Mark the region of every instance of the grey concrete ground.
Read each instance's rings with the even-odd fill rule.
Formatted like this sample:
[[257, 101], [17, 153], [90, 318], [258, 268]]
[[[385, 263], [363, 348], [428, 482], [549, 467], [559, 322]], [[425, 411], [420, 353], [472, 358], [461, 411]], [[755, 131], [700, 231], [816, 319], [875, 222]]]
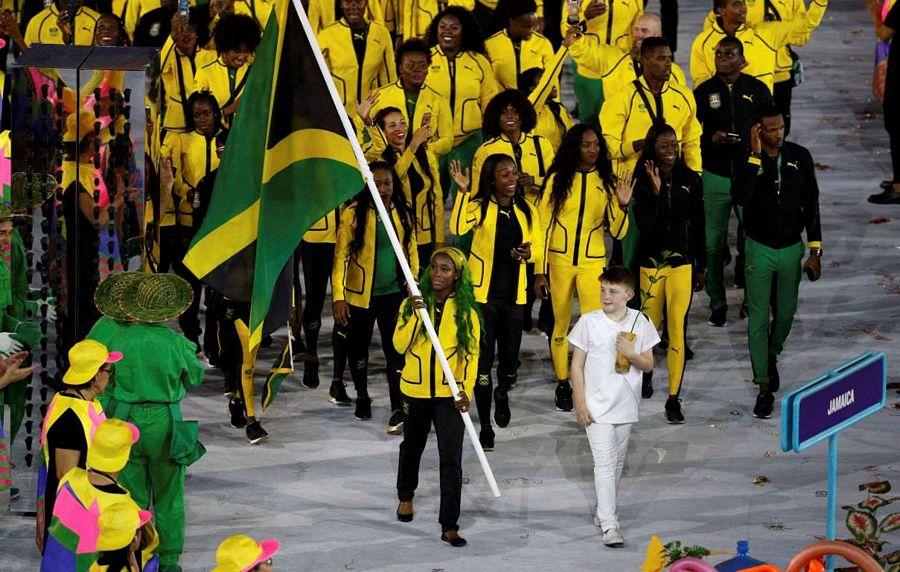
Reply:
[[[697, 356], [688, 366], [683, 393], [686, 425], [665, 425], [661, 392], [644, 404], [642, 419], [633, 432], [619, 503], [627, 547], [618, 551], [604, 548], [590, 519], [593, 494], [591, 457], [585, 436], [572, 414], [555, 412], [545, 339], [526, 335], [519, 387], [512, 395], [513, 422], [509, 428], [497, 430], [497, 449], [488, 455], [504, 496], [493, 500], [469, 446], [465, 454], [462, 531], [471, 544], [460, 550], [439, 542], [437, 456], [432, 440], [423, 459], [414, 523], [402, 525], [394, 519], [398, 438], [386, 435], [387, 392], [380, 368], [373, 375], [374, 419], [368, 423], [354, 420], [350, 411], [326, 403], [327, 382], [315, 391], [300, 390], [294, 378], [263, 420], [272, 440], [252, 448], [227, 423], [221, 382], [215, 375], [185, 400], [185, 417], [199, 419], [208, 454], [190, 469], [187, 484], [187, 543], [183, 563], [186, 570], [210, 570], [219, 540], [243, 531], [259, 538], [278, 537], [285, 547], [275, 559], [279, 570], [637, 570], [651, 534], [732, 552], [736, 539], [749, 539], [753, 554], [783, 566], [795, 552], [825, 532], [826, 446], [816, 446], [801, 455], [779, 451], [780, 419], [755, 420], [744, 320], [737, 319], [738, 291], [729, 290], [730, 324], [722, 330], [707, 326], [706, 295], [698, 296], [691, 314], [690, 339]], [[811, 45], [801, 50], [808, 81], [795, 92], [793, 140], [809, 147], [819, 165], [825, 255], [823, 280], [802, 285], [800, 311], [780, 366], [783, 384], [792, 387], [867, 349], [889, 353], [889, 381], [900, 381], [897, 363], [900, 309], [900, 207], [877, 207], [864, 201], [888, 172], [889, 160], [878, 106], [872, 102], [869, 89], [873, 42], [868, 20], [859, 2], [835, 1]], [[844, 432], [840, 445], [839, 505], [859, 501], [856, 484], [878, 478], [897, 478], [900, 464], [898, 395], [892, 391], [888, 409]], [[34, 569], [37, 561], [30, 519], [6, 515], [0, 519], [0, 571]], [[677, 59], [686, 69], [690, 43], [708, 3], [682, 3], [682, 37]], [[330, 372], [330, 350], [322, 346], [324, 380]], [[665, 378], [665, 360], [658, 356], [657, 387]], [[766, 476], [768, 484], [754, 485], [756, 476]]]

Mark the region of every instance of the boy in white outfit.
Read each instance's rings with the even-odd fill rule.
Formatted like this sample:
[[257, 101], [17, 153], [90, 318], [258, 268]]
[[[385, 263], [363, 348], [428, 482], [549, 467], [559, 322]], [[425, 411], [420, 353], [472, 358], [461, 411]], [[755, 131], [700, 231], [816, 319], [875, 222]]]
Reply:
[[[651, 372], [653, 367], [652, 349], [660, 340], [657, 330], [647, 317], [626, 305], [634, 296], [632, 272], [622, 267], [608, 267], [601, 276], [602, 309], [582, 315], [567, 339], [574, 348], [570, 373], [577, 419], [585, 427], [592, 451], [597, 502], [594, 524], [602, 529], [602, 541], [606, 546], [618, 548], [624, 546], [616, 512], [617, 491], [623, 468], [632, 424], [638, 421], [641, 396], [642, 372]], [[615, 367], [617, 351], [628, 359], [630, 367], [626, 373], [617, 373]], [[634, 332], [635, 338], [629, 342], [626, 332]]]

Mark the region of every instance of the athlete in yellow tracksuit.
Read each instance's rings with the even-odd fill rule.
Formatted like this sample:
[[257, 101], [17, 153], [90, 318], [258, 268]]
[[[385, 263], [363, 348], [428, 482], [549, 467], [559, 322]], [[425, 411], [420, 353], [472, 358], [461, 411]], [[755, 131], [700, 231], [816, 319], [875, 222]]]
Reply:
[[[537, 289], [548, 286], [554, 314], [554, 327], [550, 345], [556, 380], [568, 386], [568, 335], [575, 292], [578, 296], [580, 315], [601, 307], [599, 281], [606, 264], [605, 233], [621, 240], [628, 230], [627, 202], [622, 206], [617, 195], [617, 183], [606, 147], [597, 127], [581, 123], [567, 133], [551, 172], [542, 191], [538, 205], [539, 215], [546, 233], [544, 266], [538, 269]], [[570, 410], [571, 404], [559, 409]]]
[[568, 52], [565, 44], [556, 52], [545, 68], [539, 67], [524, 70], [519, 77], [519, 83], [523, 92], [528, 94], [528, 99], [534, 108], [537, 116], [537, 122], [532, 134], [548, 139], [554, 152], [558, 149], [565, 134], [574, 124], [567, 109], [557, 100], [558, 92], [557, 87], [559, 75]]
[[[440, 490], [441, 498], [439, 519], [442, 529], [442, 539], [458, 547], [466, 543], [457, 533], [462, 485], [462, 449], [464, 425], [460, 412], [468, 412], [470, 394], [475, 382], [478, 362], [481, 321], [474, 299], [471, 277], [466, 268], [465, 255], [455, 248], [443, 247], [433, 254], [421, 280], [422, 298], [408, 298], [401, 307], [393, 337], [394, 348], [405, 356], [401, 382], [406, 418], [403, 441], [400, 447], [397, 484], [399, 504], [397, 511], [398, 519], [405, 522], [412, 520], [414, 511], [412, 502], [418, 483], [420, 461], [432, 424], [436, 432], [440, 462]], [[422, 325], [419, 309], [427, 310], [460, 391], [460, 399], [455, 403], [443, 370], [437, 362], [434, 348]]]
[[535, 30], [537, 25], [536, 6], [534, 0], [510, 0], [507, 7], [508, 26], [487, 39], [485, 45], [488, 57], [491, 62], [495, 77], [504, 89], [519, 89], [518, 76], [525, 70], [536, 67], [546, 68], [553, 59], [554, 51], [549, 40]]
[[74, 24], [74, 42], [68, 41], [59, 25], [61, 11], [56, 2], [52, 2], [49, 6], [33, 16], [27, 25], [24, 37], [25, 44], [29, 46], [33, 44], [64, 44], [69, 43], [82, 46], [89, 46], [93, 44], [96, 24], [100, 17], [99, 13], [85, 6], [80, 6], [76, 12]]
[[513, 141], [507, 134], [502, 133], [488, 140], [479, 147], [473, 158], [473, 180], [478, 181], [485, 161], [490, 156], [496, 154], [503, 154], [514, 158], [520, 174], [532, 175], [533, 182], [528, 185], [525, 190], [527, 198], [534, 203], [538, 191], [543, 184], [555, 155], [553, 148], [549, 141], [537, 135], [521, 131]]
[[[480, 304], [484, 326], [475, 395], [481, 429], [480, 442], [487, 449], [493, 449], [494, 435], [490, 420], [492, 396], [496, 404], [495, 419], [499, 427], [507, 427], [511, 417], [507, 391], [516, 382], [527, 281], [526, 263], [531, 262], [543, 268], [543, 230], [536, 208], [525, 199], [518, 171], [512, 157], [496, 153], [486, 159], [483, 166], [484, 174], [479, 181], [476, 196], [472, 199], [468, 190], [469, 178], [457, 162], [451, 163], [451, 173], [459, 189], [451, 215], [450, 229], [459, 236], [472, 230], [473, 238], [469, 260], [476, 301]], [[498, 386], [493, 392], [491, 378], [496, 346]]]
[[715, 0], [715, 20], [707, 20], [708, 26], [694, 39], [691, 52], [691, 73], [695, 88], [715, 74], [715, 47], [725, 35], [735, 36], [743, 43], [747, 67], [741, 71], [764, 82], [772, 90], [775, 81], [778, 54], [790, 44], [803, 45], [808, 41], [812, 33], [820, 24], [828, 5], [828, 0], [811, 0], [808, 9], [791, 21], [766, 21], [753, 25], [747, 24], [747, 6], [737, 0]]
[[452, 189], [448, 168], [450, 160], [458, 160], [465, 168], [470, 165], [475, 151], [483, 141], [481, 133], [483, 111], [491, 100], [500, 90], [489, 61], [485, 55], [476, 20], [470, 12], [458, 6], [450, 6], [439, 13], [429, 31], [427, 42], [432, 48], [432, 58], [426, 84], [449, 102], [453, 118], [454, 140], [453, 149], [441, 159], [442, 189]]
[[354, 5], [355, 11], [349, 11], [350, 3], [344, 0], [345, 17], [321, 31], [318, 36], [319, 45], [332, 76], [334, 84], [349, 115], [355, 116], [357, 103], [365, 100], [373, 89], [396, 82], [396, 76], [393, 43], [389, 32], [382, 22], [365, 20], [363, 6], [359, 4]]
[[[586, 20], [586, 32], [597, 36], [602, 44], [614, 45], [625, 51], [630, 50], [632, 42], [631, 27], [636, 17], [644, 11], [644, 0], [606, 0], [606, 11], [598, 15], [593, 11], [597, 8], [588, 9], [593, 0], [580, 0], [579, 20]], [[573, 85], [579, 110], [579, 119], [583, 122], [594, 123], [600, 110], [604, 95], [601, 78], [601, 74], [577, 67]], [[569, 25], [567, 21], [568, 13], [568, 2], [563, 2], [560, 26], [562, 36], [565, 37]]]
[[214, 52], [198, 49], [196, 33], [182, 33], [178, 38], [178, 43], [171, 34], [160, 51], [160, 78], [162, 86], [162, 101], [164, 109], [164, 115], [161, 126], [164, 131], [184, 131], [186, 127], [185, 117], [188, 97], [194, 92], [195, 76], [198, 68], [210, 63], [216, 57]]
[[[333, 309], [337, 325], [348, 329], [347, 355], [357, 396], [355, 415], [360, 420], [371, 419], [371, 399], [368, 393], [368, 351], [375, 323], [379, 326], [385, 360], [391, 408], [388, 432], [396, 434], [401, 430], [403, 422], [402, 403], [399, 384], [402, 360], [390, 340], [396, 325], [397, 314], [404, 296], [405, 278], [400, 272], [395, 255], [382, 222], [378, 220], [372, 198], [368, 190], [363, 190], [351, 204], [342, 209], [338, 228], [332, 277]], [[369, 165], [382, 200], [385, 204], [414, 276], [418, 275], [419, 267], [414, 222], [402, 194], [399, 181], [391, 166], [384, 162], [374, 162]]]
[[[313, 33], [318, 34], [326, 28], [339, 20], [339, 14], [336, 14], [336, 4], [334, 0], [309, 0], [308, 17]], [[384, 22], [384, 17], [381, 3], [377, 0], [367, 0], [365, 7], [366, 11], [365, 16], [366, 21], [371, 22]]]
[[[414, 37], [398, 46], [396, 56], [399, 79], [395, 82], [372, 91], [373, 101], [369, 115], [373, 117], [384, 108], [394, 107], [400, 110], [407, 124], [413, 131], [421, 127], [427, 116], [432, 136], [429, 142], [429, 149], [439, 158], [450, 152], [454, 143], [453, 115], [447, 99], [438, 94], [434, 89], [426, 85], [428, 67], [431, 61], [431, 51], [423, 40]], [[376, 156], [380, 155], [386, 144], [380, 137], [371, 137], [371, 153]]]
[[216, 24], [215, 37], [217, 58], [202, 66], [197, 70], [194, 80], [194, 92], [209, 91], [215, 97], [222, 114], [222, 122], [225, 127], [229, 127], [237, 110], [247, 79], [252, 55], [260, 43], [260, 32], [258, 26], [248, 15], [226, 15]]
[[[398, 36], [406, 40], [413, 38], [424, 38], [432, 21], [445, 3], [438, 0], [399, 0], [399, 25], [396, 32]], [[445, 5], [458, 6], [470, 11], [475, 8], [475, 0], [451, 0]]]

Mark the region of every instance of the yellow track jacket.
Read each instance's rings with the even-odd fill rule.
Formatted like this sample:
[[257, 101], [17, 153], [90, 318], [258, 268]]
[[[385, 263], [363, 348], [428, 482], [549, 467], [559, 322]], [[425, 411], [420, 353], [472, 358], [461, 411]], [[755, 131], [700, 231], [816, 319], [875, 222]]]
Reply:
[[[412, 299], [407, 298], [401, 306], [396, 328], [393, 335], [393, 343], [396, 350], [405, 356], [405, 362], [401, 377], [401, 390], [405, 396], [416, 398], [453, 397], [429, 338], [422, 335], [423, 327], [418, 311], [414, 311], [408, 318], [404, 319], [403, 312]], [[476, 377], [479, 353], [480, 327], [476, 311], [470, 308], [472, 329], [469, 335], [473, 342], [471, 351], [458, 347], [456, 320], [457, 308], [454, 296], [449, 296], [445, 303], [441, 320], [438, 330], [438, 337], [459, 388], [471, 397]], [[434, 311], [429, 314], [434, 321]]]
[[454, 139], [454, 146], [458, 145], [472, 133], [481, 129], [483, 111], [491, 99], [501, 90], [495, 78], [489, 61], [484, 55], [474, 52], [461, 52], [451, 61], [444, 54], [438, 45], [432, 48], [432, 61], [425, 83], [442, 97], [448, 100], [453, 117]]
[[518, 76], [522, 72], [531, 68], [538, 68], [547, 69], [554, 59], [554, 50], [549, 40], [541, 34], [535, 32], [529, 40], [520, 42], [520, 51], [516, 51], [512, 40], [505, 29], [493, 35], [485, 41], [485, 45], [488, 57], [491, 63], [495, 78], [504, 89], [518, 89]]
[[[335, 10], [335, 4], [334, 0], [309, 0], [308, 17], [313, 33], [318, 34], [323, 30], [337, 21]], [[366, 20], [369, 22], [384, 22], [384, 17], [382, 7], [379, 0], [369, 0], [367, 5]]]
[[[630, 50], [632, 42], [631, 29], [634, 19], [644, 11], [644, 0], [607, 0], [607, 11], [602, 15], [587, 21], [587, 32], [596, 35], [603, 44], [616, 46], [626, 51]], [[566, 2], [562, 2], [561, 33], [564, 38], [568, 28], [567, 19], [568, 12]], [[577, 73], [585, 78], [600, 79], [599, 75], [589, 70], [582, 70], [580, 66]], [[586, 9], [591, 0], [581, 0], [580, 18], [584, 21]]]
[[[487, 302], [493, 267], [498, 202], [491, 198], [483, 220], [481, 201], [470, 201], [470, 193], [459, 192], [452, 210], [450, 224], [451, 232], [458, 236], [473, 230], [473, 238], [469, 260], [469, 266], [474, 283], [476, 301], [482, 303]], [[525, 304], [527, 283], [526, 274], [526, 262], [534, 263], [538, 269], [543, 267], [544, 244], [543, 243], [544, 231], [537, 211], [530, 203], [526, 203], [531, 215], [531, 222], [529, 226], [523, 212], [516, 206], [514, 211], [522, 231], [523, 243], [531, 242], [531, 258], [520, 263], [516, 304]]]
[[339, 213], [339, 209], [333, 209], [320, 219], [313, 224], [306, 232], [303, 237], [303, 241], [310, 243], [336, 243], [337, 225]]
[[216, 153], [216, 145], [215, 136], [208, 138], [195, 131], [177, 133], [169, 133], [162, 146], [161, 155], [171, 157], [175, 174], [175, 183], [174, 190], [179, 200], [177, 211], [177, 220], [179, 225], [191, 227], [193, 207], [191, 192], [203, 178], [218, 167], [220, 161]]
[[[439, 244], [445, 241], [445, 211], [441, 186], [438, 159], [430, 149], [426, 149], [426, 153], [429, 173], [424, 169], [408, 147], [398, 160], [394, 168], [403, 185], [403, 192], [407, 203], [413, 206], [416, 221], [416, 237], [419, 245], [431, 244], [433, 232], [435, 242]], [[423, 188], [413, 199], [410, 179], [410, 170], [414, 171], [421, 179], [424, 184]]]
[[[515, 161], [519, 171], [533, 176], [537, 187], [541, 186], [555, 156], [554, 149], [548, 140], [530, 133], [522, 133], [518, 142], [521, 152], [521, 158]], [[485, 160], [492, 154], [504, 154], [516, 160], [512, 143], [504, 134], [484, 142], [477, 150], [473, 156], [472, 175], [473, 184], [477, 184], [480, 179], [481, 170]], [[528, 199], [534, 201], [534, 197], [529, 189]]]
[[[400, 80], [375, 90], [377, 99], [370, 112], [372, 118], [381, 110], [388, 107], [396, 107], [401, 111], [412, 133], [421, 126], [423, 118], [427, 114], [431, 115], [430, 123], [432, 134], [429, 144], [429, 148], [436, 156], [441, 157], [446, 154], [452, 149], [454, 140], [453, 117], [448, 100], [440, 95], [426, 83], [420, 90], [412, 120], [407, 115], [406, 96], [401, 84]], [[378, 156], [387, 146], [380, 132], [375, 133], [370, 130], [372, 146], [370, 153]]]
[[[807, 42], [811, 34], [820, 24], [828, 5], [828, 0], [812, 0], [808, 10], [795, 20], [763, 22], [754, 26], [743, 24], [737, 30], [735, 35], [744, 45], [744, 54], [749, 65], [742, 71], [762, 81], [772, 90], [776, 72], [777, 54], [789, 44], [802, 45]], [[715, 18], [707, 28], [696, 37], [692, 45], [690, 70], [695, 87], [715, 75], [715, 47], [726, 34]]]
[[[538, 211], [543, 225], [546, 230], [544, 265], [543, 273], [546, 274], [549, 266], [583, 267], [596, 265], [605, 266], [605, 234], [607, 230], [616, 239], [622, 239], [628, 231], [628, 221], [626, 211], [617, 204], [614, 189], [607, 189], [595, 168], [587, 172], [576, 172], [568, 195], [555, 218], [552, 213], [551, 192], [555, 174], [550, 174], [539, 202]], [[535, 272], [542, 273], [540, 267]]]
[[[350, 252], [350, 245], [354, 234], [357, 203], [353, 202], [341, 210], [337, 236], [332, 274], [332, 301], [344, 300], [355, 307], [369, 308], [374, 273], [375, 257], [376, 224], [381, 224], [377, 219], [375, 206], [369, 206], [364, 244], [357, 253]], [[419, 263], [415, 236], [412, 236], [406, 254], [413, 276], [419, 276]], [[393, 225], [402, 245], [404, 242], [405, 234], [396, 210], [392, 208], [390, 212]]]
[[353, 45], [351, 30], [346, 20], [342, 19], [319, 32], [318, 41], [323, 55], [331, 73], [333, 81], [349, 115], [355, 117], [357, 102], [365, 99], [373, 89], [393, 83], [396, 79], [396, 73], [393, 44], [390, 34], [384, 24], [376, 21], [368, 23], [365, 55], [362, 66], [359, 65]]
[[[398, 36], [407, 39], [417, 37], [422, 38], [426, 35], [428, 27], [441, 9], [438, 0], [399, 0], [399, 25], [396, 31]], [[449, 6], [459, 6], [471, 11], [475, 6], [475, 0], [451, 0], [445, 4]]]
[[[640, 153], [634, 150], [632, 142], [644, 139], [652, 123], [651, 115], [634, 84], [630, 84], [604, 102], [600, 114], [600, 124], [611, 158], [618, 163], [620, 168], [632, 173]], [[663, 87], [661, 94], [664, 112], [662, 117], [675, 131], [681, 144], [682, 154], [688, 166], [697, 173], [702, 171], [700, 144], [702, 129], [696, 118], [696, 106], [693, 94], [685, 87], [667, 82]], [[645, 79], [641, 77], [639, 81], [654, 113], [658, 115], [655, 99], [647, 86]]]

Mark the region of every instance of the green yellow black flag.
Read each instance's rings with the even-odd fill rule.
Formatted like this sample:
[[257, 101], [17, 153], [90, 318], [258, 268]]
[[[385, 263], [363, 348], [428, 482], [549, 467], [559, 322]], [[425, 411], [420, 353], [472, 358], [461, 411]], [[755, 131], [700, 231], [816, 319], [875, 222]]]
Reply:
[[295, 2], [280, 0], [272, 12], [248, 79], [221, 165], [208, 212], [183, 261], [199, 279], [230, 299], [251, 302], [250, 346], [255, 352], [262, 335], [263, 324], [271, 303], [276, 281], [307, 229], [320, 218], [360, 191], [365, 183], [329, 85], [331, 81], [313, 44], [308, 22], [298, 16]]

